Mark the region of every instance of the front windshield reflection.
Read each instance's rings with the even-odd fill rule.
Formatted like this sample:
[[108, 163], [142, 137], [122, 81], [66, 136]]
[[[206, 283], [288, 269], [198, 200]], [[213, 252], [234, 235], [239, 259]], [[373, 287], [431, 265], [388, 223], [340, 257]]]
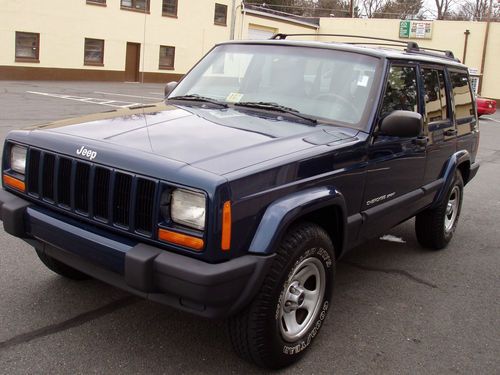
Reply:
[[357, 127], [363, 118], [375, 80], [379, 59], [357, 53], [325, 49], [288, 46], [241, 44], [230, 44], [217, 47], [191, 71], [169, 96], [198, 95], [227, 103], [250, 102], [268, 102], [295, 109], [303, 114], [328, 121], [343, 123]]

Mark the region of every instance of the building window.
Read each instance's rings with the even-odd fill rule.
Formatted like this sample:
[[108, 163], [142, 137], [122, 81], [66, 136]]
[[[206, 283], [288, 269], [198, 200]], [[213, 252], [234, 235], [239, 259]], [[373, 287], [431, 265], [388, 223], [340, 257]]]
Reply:
[[149, 12], [150, 8], [150, 1], [148, 0], [121, 0], [121, 7], [122, 9], [139, 11], [142, 12]]
[[177, 17], [178, 4], [178, 0], [163, 0], [162, 15], [164, 16]]
[[104, 66], [104, 40], [96, 39], [85, 38], [84, 57], [84, 65]]
[[215, 8], [214, 23], [217, 25], [227, 26], [227, 5], [219, 4], [215, 3]]
[[87, 4], [96, 5], [106, 6], [106, 0], [86, 0], [86, 2]]
[[16, 32], [16, 40], [15, 57], [15, 61], [20, 62], [39, 62], [39, 55], [40, 33]]
[[159, 65], [159, 69], [166, 69], [170, 70], [174, 69], [175, 51], [175, 47], [169, 46], [160, 46]]

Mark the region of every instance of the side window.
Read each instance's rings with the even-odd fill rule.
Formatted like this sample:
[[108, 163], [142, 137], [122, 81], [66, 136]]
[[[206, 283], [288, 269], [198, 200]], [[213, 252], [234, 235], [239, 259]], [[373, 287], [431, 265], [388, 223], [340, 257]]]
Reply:
[[450, 74], [453, 91], [455, 110], [456, 119], [459, 120], [464, 118], [468, 118], [474, 115], [474, 111], [472, 97], [472, 92], [471, 94], [467, 73], [463, 72], [459, 72], [451, 71]]
[[422, 72], [422, 76], [424, 84], [425, 96], [425, 107], [426, 123], [431, 123], [437, 121], [445, 120], [448, 118], [447, 107], [447, 102], [444, 78], [444, 72], [440, 70], [423, 68]]
[[384, 96], [381, 115], [384, 117], [394, 111], [399, 110], [418, 111], [417, 99], [418, 97], [417, 92], [416, 68], [409, 66], [391, 66]]

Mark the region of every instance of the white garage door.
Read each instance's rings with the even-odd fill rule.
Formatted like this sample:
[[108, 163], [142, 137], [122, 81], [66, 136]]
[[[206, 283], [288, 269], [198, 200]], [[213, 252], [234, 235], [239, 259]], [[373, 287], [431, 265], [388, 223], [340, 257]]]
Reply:
[[248, 39], [252, 40], [267, 39], [268, 39], [275, 34], [272, 30], [266, 30], [249, 27], [248, 34]]

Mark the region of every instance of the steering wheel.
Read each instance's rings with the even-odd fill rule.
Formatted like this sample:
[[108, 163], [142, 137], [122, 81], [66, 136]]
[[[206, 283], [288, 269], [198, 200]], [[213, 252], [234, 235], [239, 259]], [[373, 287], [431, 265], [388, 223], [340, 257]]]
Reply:
[[314, 99], [317, 100], [331, 99], [332, 104], [339, 101], [341, 102], [342, 106], [347, 106], [351, 111], [348, 116], [354, 120], [356, 120], [360, 118], [360, 113], [359, 109], [355, 107], [353, 103], [349, 101], [345, 98], [339, 95], [332, 93], [322, 93], [315, 96]]

